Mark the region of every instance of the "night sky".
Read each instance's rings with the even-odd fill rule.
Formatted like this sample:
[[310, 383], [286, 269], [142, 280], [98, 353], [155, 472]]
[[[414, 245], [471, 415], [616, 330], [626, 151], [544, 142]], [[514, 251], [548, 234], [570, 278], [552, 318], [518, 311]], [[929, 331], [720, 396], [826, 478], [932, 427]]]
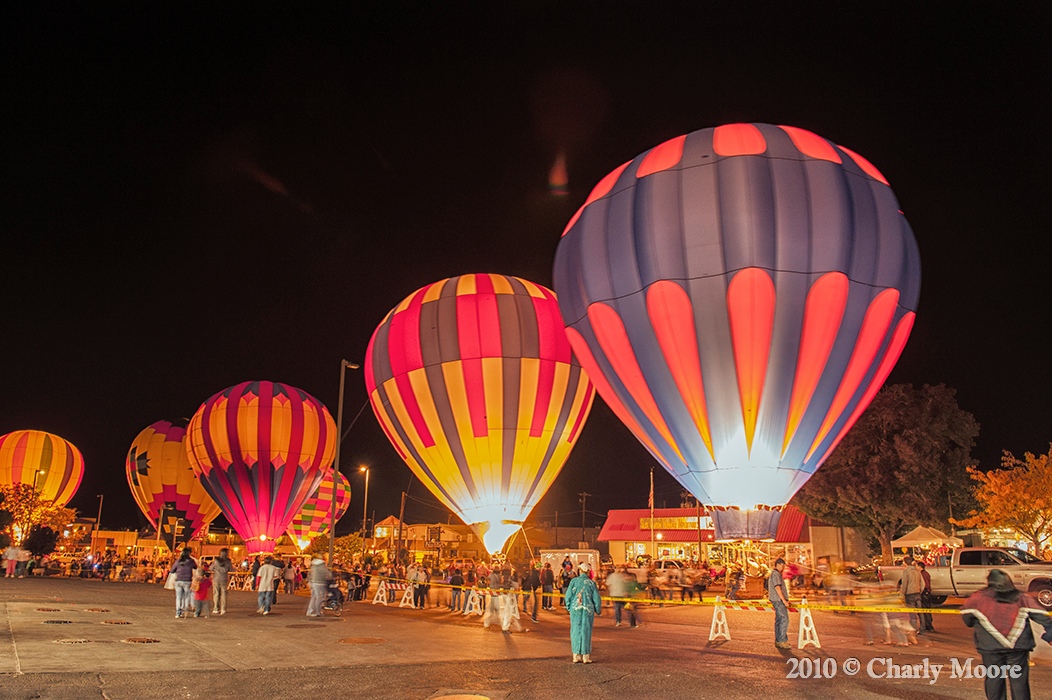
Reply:
[[[553, 255], [563, 227], [601, 177], [644, 150], [683, 133], [740, 120], [801, 126], [864, 155], [888, 178], [917, 237], [923, 262], [918, 324], [889, 382], [947, 383], [982, 426], [975, 456], [983, 468], [997, 465], [1001, 450], [1046, 452], [1052, 435], [1048, 265], [1050, 245], [1049, 17], [1030, 2], [1000, 4], [945, 3], [827, 12], [788, 5], [777, 13], [764, 4], [720, 13], [696, 4], [538, 3], [494, 14], [486, 4], [434, 3], [430, 12], [380, 8], [318, 14], [249, 5], [167, 5], [168, 13], [130, 4], [106, 10], [7, 11], [0, 25], [3, 136], [0, 223], [0, 434], [27, 427], [57, 433], [83, 450], [87, 472], [72, 505], [93, 518], [103, 493], [105, 527], [139, 527], [145, 523], [124, 481], [124, 457], [135, 434], [155, 420], [188, 418], [211, 394], [241, 381], [265, 379], [293, 384], [317, 396], [336, 415], [340, 360], [361, 361], [373, 329], [404, 296], [437, 279], [470, 272], [508, 273], [550, 286]], [[535, 514], [580, 524], [579, 492], [588, 491], [589, 524], [610, 508], [645, 507], [651, 457], [598, 399], [576, 450]], [[343, 469], [371, 465], [369, 508], [379, 519], [394, 513], [411, 478], [367, 406], [344, 442]], [[409, 521], [445, 521], [448, 513], [416, 481], [406, 513]], [[348, 373], [345, 426], [367, 401], [362, 372]], [[565, 153], [570, 192], [551, 194], [547, 175], [559, 152]], [[657, 467], [657, 504], [678, 505], [680, 487]], [[340, 531], [360, 526], [362, 480], [351, 474], [354, 499]]]

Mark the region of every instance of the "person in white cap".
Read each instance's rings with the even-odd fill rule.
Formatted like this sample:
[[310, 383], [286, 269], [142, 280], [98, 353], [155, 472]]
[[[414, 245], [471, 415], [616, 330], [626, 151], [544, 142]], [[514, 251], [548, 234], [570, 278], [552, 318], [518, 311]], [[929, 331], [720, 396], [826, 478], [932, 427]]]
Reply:
[[590, 663], [591, 642], [594, 617], [601, 614], [601, 600], [597, 585], [589, 576], [591, 565], [587, 562], [581, 562], [578, 566], [579, 572], [577, 576], [570, 580], [565, 592], [564, 603], [570, 614], [571, 625], [570, 630], [571, 649], [573, 654], [573, 663]]

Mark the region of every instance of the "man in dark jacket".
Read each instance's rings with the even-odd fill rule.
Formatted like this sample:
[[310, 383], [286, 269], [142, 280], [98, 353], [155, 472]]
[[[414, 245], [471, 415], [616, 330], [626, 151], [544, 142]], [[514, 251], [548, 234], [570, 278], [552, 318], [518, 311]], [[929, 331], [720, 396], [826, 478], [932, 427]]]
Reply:
[[554, 572], [551, 567], [551, 563], [546, 563], [541, 573], [542, 597], [542, 610], [553, 610], [552, 599], [552, 594], [554, 590], [555, 579]]
[[537, 612], [538, 608], [538, 600], [540, 596], [541, 586], [540, 563], [536, 562], [531, 568], [529, 573], [526, 578], [523, 585], [524, 590], [528, 595], [524, 596], [523, 608], [523, 612], [526, 612], [526, 605], [528, 600], [532, 599], [532, 609], [531, 618], [533, 622], [538, 622]]
[[961, 609], [964, 624], [975, 629], [975, 645], [987, 670], [985, 678], [985, 693], [988, 700], [1004, 700], [1009, 684], [1013, 700], [1030, 700], [1028, 654], [1036, 647], [1030, 624], [1031, 620], [1045, 628], [1042, 640], [1052, 644], [1052, 617], [1030, 596], [1016, 589], [1009, 575], [995, 568], [987, 575], [988, 586], [969, 597]]

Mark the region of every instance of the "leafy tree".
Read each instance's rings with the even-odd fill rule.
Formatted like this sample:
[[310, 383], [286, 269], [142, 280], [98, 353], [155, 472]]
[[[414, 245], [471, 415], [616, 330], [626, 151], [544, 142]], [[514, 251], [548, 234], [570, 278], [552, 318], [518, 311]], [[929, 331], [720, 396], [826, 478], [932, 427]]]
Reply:
[[31, 554], [37, 557], [42, 557], [52, 553], [56, 548], [58, 537], [58, 533], [48, 527], [34, 527], [23, 543], [24, 548], [30, 551]]
[[[345, 536], [336, 538], [334, 545], [334, 557], [337, 563], [349, 563], [363, 551], [363, 540], [357, 532]], [[329, 535], [320, 535], [312, 541], [304, 551], [304, 555], [319, 556], [326, 559], [329, 551]]]
[[893, 385], [883, 388], [827, 460], [795, 497], [794, 503], [813, 518], [838, 526], [855, 528], [879, 540], [883, 561], [892, 561], [892, 540], [908, 526], [920, 524], [942, 526], [953, 514], [967, 512], [971, 505], [967, 467], [972, 466], [971, 450], [980, 429], [972, 415], [958, 407], [954, 390], [943, 385], [915, 389], [910, 385]]
[[979, 507], [970, 511], [968, 517], [953, 521], [959, 526], [984, 528], [1001, 527], [1010, 528], [1025, 536], [1034, 547], [1033, 553], [1040, 557], [1046, 541], [1052, 540], [1052, 444], [1048, 454], [1037, 456], [1026, 452], [1022, 461], [1006, 450], [1002, 458], [1003, 469], [985, 472], [969, 467], [969, 473], [975, 484], [974, 496]]
[[4, 498], [4, 494], [0, 491], [0, 549], [6, 549], [11, 543], [11, 538], [7, 531], [10, 527], [13, 521], [12, 514], [3, 508]]
[[39, 492], [31, 485], [20, 483], [0, 487], [0, 493], [3, 497], [4, 508], [12, 517], [10, 528], [14, 539], [20, 546], [35, 526], [47, 527], [56, 531], [61, 531], [76, 519], [76, 511], [56, 505], [53, 501], [40, 498]]

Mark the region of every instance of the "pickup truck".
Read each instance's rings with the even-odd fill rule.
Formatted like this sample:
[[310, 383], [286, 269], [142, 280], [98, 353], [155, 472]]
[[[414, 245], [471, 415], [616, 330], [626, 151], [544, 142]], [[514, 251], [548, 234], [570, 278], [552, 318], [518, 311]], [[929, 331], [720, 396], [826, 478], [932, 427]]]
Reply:
[[[1052, 610], [1052, 562], [1041, 560], [1021, 550], [1013, 548], [967, 547], [954, 550], [951, 555], [941, 556], [936, 564], [927, 566], [927, 572], [931, 575], [932, 604], [941, 605], [949, 596], [966, 597], [985, 587], [988, 573], [993, 569], [1001, 569], [1010, 575], [1017, 588], [1029, 592], [1046, 610]], [[881, 566], [878, 570], [878, 580], [899, 585], [904, 566]]]

